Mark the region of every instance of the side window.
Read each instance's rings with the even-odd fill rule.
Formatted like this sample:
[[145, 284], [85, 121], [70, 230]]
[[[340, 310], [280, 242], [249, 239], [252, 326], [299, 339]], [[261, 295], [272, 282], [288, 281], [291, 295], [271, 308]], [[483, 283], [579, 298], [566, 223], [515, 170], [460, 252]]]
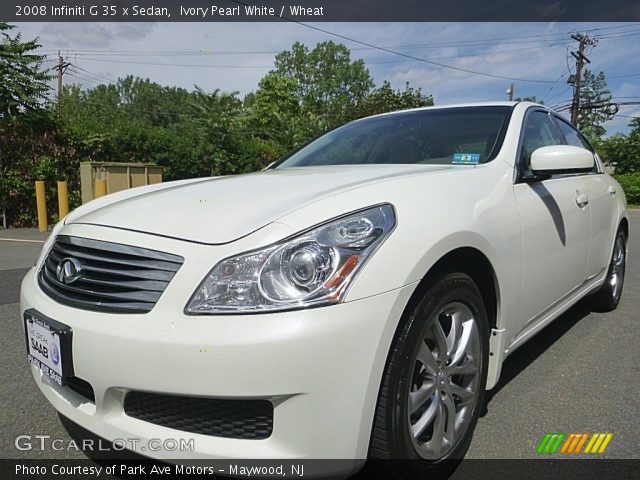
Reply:
[[564, 143], [557, 129], [547, 113], [542, 111], [534, 111], [528, 117], [526, 121], [525, 130], [523, 138], [523, 149], [522, 153], [523, 165], [528, 170], [532, 153], [537, 149], [545, 146], [560, 145]]
[[568, 145], [584, 148], [590, 151], [594, 151], [592, 148], [583, 136], [571, 125], [562, 119], [556, 116], [556, 122], [558, 126]]

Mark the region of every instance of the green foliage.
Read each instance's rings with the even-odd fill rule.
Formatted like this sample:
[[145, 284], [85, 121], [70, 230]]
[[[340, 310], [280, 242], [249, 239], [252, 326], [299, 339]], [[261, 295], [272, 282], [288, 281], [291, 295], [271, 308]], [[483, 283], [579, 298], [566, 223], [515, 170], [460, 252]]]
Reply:
[[535, 96], [528, 96], [524, 97], [518, 97], [514, 99], [515, 101], [522, 102], [531, 102], [539, 104], [544, 105], [544, 101], [540, 99], [539, 99]]
[[604, 108], [596, 108], [601, 105], [606, 105], [611, 101], [612, 97], [611, 93], [607, 88], [607, 83], [604, 72], [600, 71], [597, 75], [586, 68], [584, 75], [580, 92], [580, 110], [578, 114], [578, 128], [588, 139], [594, 143], [606, 133], [606, 131], [602, 124], [614, 117]]
[[19, 33], [12, 38], [8, 32], [15, 27], [0, 21], [0, 121], [25, 111], [39, 108], [44, 101], [49, 88], [47, 82], [50, 78], [49, 74], [41, 69], [41, 64], [45, 57], [41, 55], [37, 55], [32, 52], [41, 46], [35, 40], [23, 42]]
[[276, 72], [269, 72], [260, 82], [258, 90], [248, 98], [245, 98], [243, 115], [240, 120], [241, 129], [254, 140], [255, 153], [259, 156], [259, 163], [263, 166], [276, 160], [302, 143], [328, 128], [317, 115], [303, 108], [298, 93], [298, 81]]
[[615, 167], [615, 172], [619, 174], [632, 173], [640, 173], [640, 119], [636, 118], [631, 121], [629, 125], [632, 129], [629, 135], [617, 134], [605, 139], [601, 140], [596, 147], [604, 162]]
[[63, 122], [82, 158], [86, 160], [153, 162], [165, 167], [165, 178], [169, 180], [192, 177], [236, 173], [244, 170], [245, 162], [239, 156], [241, 135], [237, 131], [238, 118], [241, 114], [242, 104], [235, 93], [223, 93], [218, 90], [208, 93], [197, 87], [191, 92], [176, 87], [165, 87], [149, 81], [129, 76], [111, 85], [100, 85], [92, 89], [83, 90], [77, 86], [72, 86], [65, 91], [63, 102]]
[[615, 179], [619, 182], [623, 189], [625, 193], [626, 198], [629, 205], [640, 206], [640, 171], [635, 173], [621, 174], [614, 175]]
[[319, 124], [318, 129], [322, 130], [334, 127], [352, 119], [353, 115], [352, 107], [368, 95], [374, 84], [363, 60], [351, 61], [349, 49], [344, 45], [329, 41], [320, 43], [312, 50], [299, 42], [295, 43], [291, 50], [279, 53], [275, 59], [275, 73], [295, 81], [294, 93], [302, 112], [317, 120]]
[[[21, 115], [4, 121], [0, 134], [0, 150], [2, 157], [0, 164], [0, 209], [6, 213], [8, 225], [16, 227], [32, 226], [36, 219], [34, 184], [35, 180], [44, 180], [47, 188], [46, 194], [50, 221], [52, 224], [56, 219], [57, 206], [56, 180], [68, 180], [70, 192], [79, 192], [79, 181], [78, 177], [79, 163], [76, 150], [65, 133], [58, 125], [56, 116], [50, 111], [45, 110], [25, 115]], [[79, 195], [75, 194], [70, 197], [70, 207], [74, 208], [79, 205]]]
[[399, 110], [430, 106], [434, 104], [432, 96], [424, 95], [421, 90], [410, 87], [409, 83], [407, 82], [404, 90], [393, 90], [389, 82], [384, 81], [382, 86], [374, 90], [357, 104], [357, 117], [362, 117]]

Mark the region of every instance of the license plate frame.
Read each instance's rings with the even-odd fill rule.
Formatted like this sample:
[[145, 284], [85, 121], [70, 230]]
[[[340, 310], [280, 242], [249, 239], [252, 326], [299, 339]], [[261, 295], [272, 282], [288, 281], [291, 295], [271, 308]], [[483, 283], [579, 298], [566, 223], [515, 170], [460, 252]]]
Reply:
[[72, 331], [71, 327], [48, 317], [33, 309], [29, 309], [24, 312], [23, 319], [27, 359], [32, 364], [38, 366], [43, 373], [58, 385], [65, 386], [69, 377], [73, 375], [72, 344]]

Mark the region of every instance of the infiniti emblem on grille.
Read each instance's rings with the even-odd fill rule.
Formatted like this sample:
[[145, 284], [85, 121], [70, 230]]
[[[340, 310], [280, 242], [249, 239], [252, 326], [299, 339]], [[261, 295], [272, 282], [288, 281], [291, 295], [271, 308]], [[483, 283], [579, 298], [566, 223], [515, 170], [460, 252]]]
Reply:
[[58, 265], [56, 269], [56, 274], [57, 278], [61, 283], [68, 284], [75, 282], [80, 276], [82, 266], [80, 262], [74, 258], [64, 258]]

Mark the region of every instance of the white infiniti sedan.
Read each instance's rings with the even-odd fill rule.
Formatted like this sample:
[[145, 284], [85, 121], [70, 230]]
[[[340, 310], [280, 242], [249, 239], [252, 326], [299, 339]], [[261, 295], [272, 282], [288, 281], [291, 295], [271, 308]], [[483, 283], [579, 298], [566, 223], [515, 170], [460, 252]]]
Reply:
[[428, 468], [465, 455], [487, 390], [497, 385], [504, 358], [583, 297], [589, 296], [595, 309], [614, 310], [622, 293], [629, 231], [624, 191], [606, 172], [590, 144], [564, 119], [539, 104], [505, 102], [409, 110], [362, 119], [331, 131], [261, 173], [165, 183], [112, 194], [79, 207], [55, 227], [37, 263], [21, 284], [21, 311], [32, 374], [40, 390], [61, 414], [105, 439], [195, 439], [192, 452], [137, 450], [155, 458], [255, 459], [338, 458], [407, 458], [420, 460]]

